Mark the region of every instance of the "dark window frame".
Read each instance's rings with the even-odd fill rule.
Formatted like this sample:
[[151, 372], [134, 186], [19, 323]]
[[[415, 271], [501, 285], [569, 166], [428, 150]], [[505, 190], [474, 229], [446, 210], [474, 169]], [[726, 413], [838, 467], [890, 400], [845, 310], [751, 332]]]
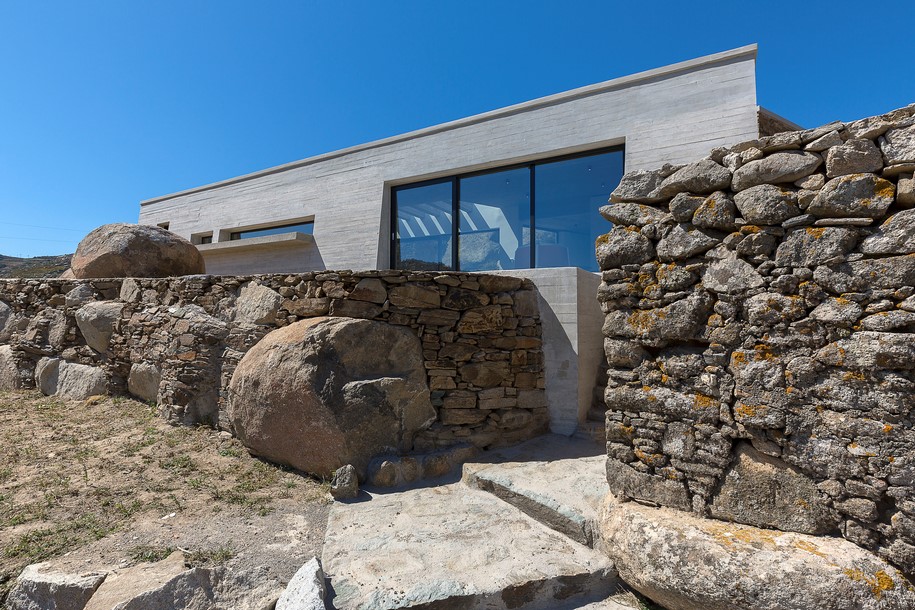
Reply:
[[617, 145], [551, 157], [547, 157], [525, 162], [501, 166], [391, 186], [391, 227], [389, 252], [391, 269], [397, 269], [399, 241], [397, 235], [399, 228], [397, 197], [398, 191], [413, 188], [448, 183], [452, 183], [452, 229], [451, 233], [452, 247], [452, 271], [459, 271], [460, 200], [460, 181], [466, 178], [524, 168], [528, 168], [530, 177], [530, 238], [531, 244], [530, 269], [536, 268], [536, 201], [535, 182], [536, 166], [616, 152], [623, 152], [624, 170], [625, 174], [625, 145]]

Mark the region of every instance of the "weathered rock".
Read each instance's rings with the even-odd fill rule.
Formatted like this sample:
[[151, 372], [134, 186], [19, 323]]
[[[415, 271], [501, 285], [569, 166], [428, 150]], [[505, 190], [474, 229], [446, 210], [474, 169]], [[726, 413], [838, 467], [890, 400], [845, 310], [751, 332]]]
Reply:
[[610, 232], [599, 237], [596, 242], [596, 250], [598, 263], [601, 269], [609, 269], [628, 264], [638, 264], [646, 262], [655, 256], [655, 249], [652, 241], [636, 230], [625, 227], [614, 227]]
[[860, 317], [864, 309], [861, 305], [855, 302], [840, 298], [828, 298], [812, 310], [810, 314], [811, 319], [847, 327], [855, 323]]
[[0, 390], [13, 390], [22, 388], [22, 382], [13, 352], [12, 346], [8, 345], [0, 345]]
[[842, 144], [843, 140], [838, 130], [833, 130], [804, 146], [804, 150], [812, 152], [820, 152], [828, 149], [828, 148]]
[[915, 253], [915, 209], [901, 211], [891, 216], [880, 226], [876, 232], [862, 241], [860, 247], [860, 251], [866, 254], [906, 254]]
[[95, 300], [95, 291], [89, 284], [80, 284], [66, 293], [65, 298], [65, 303], [68, 308], [76, 308]]
[[839, 516], [831, 509], [813, 481], [798, 470], [779, 459], [761, 453], [746, 443], [741, 443], [736, 450], [735, 460], [723, 478], [720, 488], [710, 503], [710, 515], [718, 519], [766, 528], [816, 535], [830, 534], [838, 529]]
[[733, 228], [736, 215], [736, 210], [734, 202], [726, 193], [719, 191], [708, 196], [695, 212], [692, 221], [694, 225], [701, 228], [722, 230], [726, 231]]
[[179, 236], [159, 227], [153, 226], [116, 223], [101, 226], [88, 234], [80, 243], [71, 261], [71, 269], [77, 278], [164, 277], [200, 274], [205, 272], [203, 257], [194, 245]]
[[871, 140], [865, 139], [852, 139], [840, 145], [830, 148], [826, 157], [826, 168], [828, 177], [833, 178], [844, 175], [879, 171], [883, 166], [883, 160], [880, 152]]
[[633, 203], [615, 203], [600, 208], [599, 212], [605, 219], [617, 225], [632, 226], [637, 226], [641, 227], [649, 224], [664, 223], [671, 217], [661, 210], [650, 206]]
[[240, 292], [235, 304], [234, 320], [241, 323], [259, 325], [271, 324], [275, 322], [277, 312], [284, 300], [277, 292], [256, 282], [250, 282], [241, 288]]
[[797, 194], [793, 190], [768, 184], [756, 185], [734, 195], [734, 201], [742, 216], [748, 223], [756, 225], [777, 225], [792, 217], [800, 215], [801, 211], [797, 205]]
[[98, 573], [74, 574], [60, 572], [47, 563], [39, 563], [27, 566], [18, 577], [6, 601], [6, 607], [10, 610], [82, 610], [106, 576]]
[[686, 510], [690, 510], [690, 503], [686, 488], [682, 481], [673, 480], [641, 472], [625, 464], [609, 459], [606, 464], [607, 477], [610, 488], [613, 493], [625, 498], [643, 499], [666, 506]]
[[607, 500], [601, 520], [601, 530], [606, 549], [625, 582], [654, 601], [671, 610], [732, 610], [736, 608], [751, 610], [901, 610], [915, 606], [915, 589], [897, 569], [876, 556], [846, 540], [775, 531], [699, 518], [668, 509], [653, 509], [630, 502], [620, 504]]
[[772, 184], [791, 183], [813, 173], [822, 164], [821, 156], [808, 152], [792, 151], [790, 152], [777, 152], [758, 160], [747, 163], [734, 172], [733, 183], [733, 190], [742, 191], [751, 187], [764, 184]]
[[510, 368], [506, 362], [500, 361], [495, 362], [490, 362], [468, 363], [460, 368], [461, 375], [464, 380], [476, 386], [483, 388], [495, 387], [500, 385], [507, 379], [510, 374]]
[[184, 610], [209, 610], [214, 607], [213, 578], [209, 570], [198, 568], [186, 569], [184, 555], [178, 551], [159, 562], [139, 565], [109, 574], [86, 605], [84, 610], [164, 610], [170, 608], [180, 608]]
[[827, 365], [862, 370], [870, 370], [875, 368], [909, 370], [915, 369], [915, 335], [906, 333], [892, 333], [861, 331], [853, 334], [850, 338], [831, 343], [818, 351], [815, 356], [817, 360]]
[[642, 362], [650, 358], [649, 354], [636, 342], [619, 340], [610, 338], [604, 338], [604, 352], [609, 365], [615, 367], [619, 366], [623, 367], [634, 368], [638, 366]]
[[108, 380], [105, 371], [101, 368], [68, 362], [60, 362], [59, 367], [56, 396], [70, 400], [84, 400], [93, 396], [108, 394]]
[[666, 198], [659, 194], [658, 190], [664, 177], [663, 170], [637, 170], [625, 173], [617, 187], [610, 195], [610, 201], [615, 203], [628, 202], [651, 203], [662, 201]]
[[842, 257], [853, 249], [857, 241], [857, 234], [854, 229], [831, 227], [807, 227], [790, 231], [785, 239], [777, 248], [775, 259], [776, 264], [780, 266], [801, 267], [812, 267], [826, 263], [837, 257]]
[[358, 477], [355, 468], [348, 464], [334, 471], [330, 488], [330, 492], [333, 497], [338, 500], [358, 497], [359, 493]]
[[104, 353], [108, 348], [111, 337], [119, 320], [124, 307], [123, 303], [111, 302], [89, 302], [76, 311], [75, 316], [77, 325], [88, 346], [97, 352]]
[[663, 261], [671, 261], [689, 258], [707, 251], [718, 244], [720, 240], [714, 235], [689, 225], [677, 224], [657, 243], [656, 250], [658, 258]]
[[661, 308], [648, 310], [616, 310], [607, 315], [603, 328], [605, 337], [615, 337], [636, 338], [648, 344], [660, 343], [671, 340], [690, 340], [705, 321], [712, 304], [712, 298], [705, 292], [700, 292]]
[[325, 316], [329, 311], [330, 301], [329, 297], [306, 297], [293, 300], [288, 299], [283, 302], [281, 307], [293, 315], [301, 317]]
[[503, 322], [502, 308], [496, 304], [484, 307], [467, 310], [462, 316], [457, 326], [457, 331], [461, 333], [484, 333], [502, 331], [504, 320]]
[[132, 364], [128, 378], [128, 391], [134, 396], [146, 402], [154, 402], [157, 400], [158, 392], [161, 381], [161, 371], [155, 364], [142, 362]]
[[684, 192], [676, 195], [669, 203], [669, 208], [671, 216], [675, 221], [682, 223], [690, 223], [695, 212], [704, 202], [706, 198], [691, 195]]
[[901, 207], [908, 208], [915, 207], [915, 178], [911, 175], [901, 176], [900, 177], [897, 184], [897, 204]]
[[[915, 286], [915, 254], [873, 259], [856, 260], [841, 267], [847, 268], [848, 273], [859, 282], [862, 282], [873, 288], [895, 288], [901, 286]], [[841, 292], [849, 292], [852, 290], [844, 290]]]
[[352, 464], [363, 477], [370, 458], [387, 451], [405, 452], [412, 448], [414, 435], [435, 420], [435, 412], [430, 401], [420, 343], [409, 329], [367, 320], [340, 318], [312, 318], [272, 331], [246, 354], [237, 367], [230, 382], [229, 417], [238, 436], [250, 451], [269, 460], [289, 465], [307, 472], [327, 475], [346, 464]]
[[285, 590], [277, 602], [275, 610], [325, 610], [324, 598], [326, 593], [324, 574], [318, 559], [313, 557], [298, 570], [288, 584]]
[[915, 163], [915, 124], [905, 128], [891, 129], [885, 132], [883, 136], [878, 139], [879, 145], [887, 165], [891, 165], [907, 163]]
[[895, 188], [891, 182], [871, 174], [852, 174], [831, 179], [818, 193], [806, 211], [817, 216], [835, 218], [856, 217], [877, 218], [883, 216], [894, 200]]
[[800, 319], [806, 315], [806, 311], [803, 299], [796, 296], [783, 295], [778, 293], [769, 292], [755, 295], [746, 300], [745, 305], [746, 316], [750, 323], [756, 325], [771, 325]]
[[354, 300], [365, 301], [378, 304], [383, 304], [387, 299], [387, 290], [384, 284], [380, 279], [374, 278], [363, 278], [357, 284], [353, 290], [349, 293], [349, 298]]
[[400, 307], [417, 308], [439, 308], [441, 305], [441, 297], [439, 291], [424, 286], [408, 284], [394, 287], [390, 291], [388, 297], [392, 305]]
[[483, 306], [489, 305], [490, 301], [489, 296], [484, 293], [477, 291], [466, 290], [461, 288], [451, 288], [443, 299], [441, 304], [444, 309], [449, 309], [458, 311], [462, 311]]
[[8, 304], [0, 300], [0, 333], [3, 333], [6, 327], [7, 323], [10, 318], [12, 310]]
[[719, 190], [728, 189], [731, 185], [731, 173], [728, 169], [709, 159], [704, 159], [695, 163], [689, 164], [673, 173], [662, 181], [658, 191], [661, 196], [668, 198], [682, 192], [688, 192], [698, 195], [707, 195]]
[[889, 311], [872, 314], [862, 319], [860, 325], [861, 330], [876, 331], [888, 331], [902, 328], [915, 324], [915, 313], [906, 311]]
[[36, 386], [43, 394], [48, 396], [56, 394], [58, 387], [59, 370], [61, 359], [44, 357], [37, 363], [35, 371], [35, 380]]
[[734, 255], [713, 261], [707, 268], [702, 279], [703, 285], [708, 289], [718, 293], [735, 294], [751, 289], [763, 286], [765, 281], [752, 265]]

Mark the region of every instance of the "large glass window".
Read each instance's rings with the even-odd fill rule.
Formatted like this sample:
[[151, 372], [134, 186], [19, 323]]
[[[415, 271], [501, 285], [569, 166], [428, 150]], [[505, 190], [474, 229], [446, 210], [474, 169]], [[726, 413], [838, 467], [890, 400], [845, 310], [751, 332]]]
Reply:
[[623, 173], [623, 157], [618, 151], [603, 154], [538, 164], [535, 173], [536, 211], [536, 240], [535, 267], [573, 266], [597, 272], [595, 253], [595, 241], [599, 235], [607, 231], [607, 222], [597, 213], [600, 207], [607, 204], [610, 192], [618, 185]]
[[453, 180], [396, 189], [396, 205], [395, 254], [396, 268], [411, 270], [454, 270], [453, 251]]
[[[295, 232], [309, 234], [313, 234], [313, 222], [307, 222], [303, 223], [299, 223], [248, 230], [233, 232], [230, 233], [230, 240], [236, 240], [253, 238]], [[200, 243], [208, 243], [202, 241]]]
[[490, 270], [574, 266], [597, 271], [594, 249], [595, 239], [608, 228], [598, 211], [622, 178], [624, 157], [622, 147], [612, 150], [540, 161], [503, 169], [451, 177], [392, 189], [395, 229], [393, 233], [392, 266], [397, 269], [486, 271]]
[[460, 202], [459, 245], [458, 256], [460, 269], [466, 271], [527, 268], [531, 267], [530, 246], [531, 205], [530, 200], [530, 169], [526, 167], [511, 170], [495, 172], [459, 179]]

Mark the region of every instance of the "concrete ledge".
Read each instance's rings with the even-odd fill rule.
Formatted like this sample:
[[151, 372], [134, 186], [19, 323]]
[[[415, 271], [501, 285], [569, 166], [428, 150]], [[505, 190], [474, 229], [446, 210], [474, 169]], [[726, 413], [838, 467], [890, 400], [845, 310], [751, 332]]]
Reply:
[[260, 250], [270, 250], [282, 248], [309, 247], [316, 247], [314, 236], [298, 232], [291, 232], [268, 236], [197, 245], [198, 250], [205, 255], [209, 253], [230, 251], [237, 252], [249, 250], [253, 251]]

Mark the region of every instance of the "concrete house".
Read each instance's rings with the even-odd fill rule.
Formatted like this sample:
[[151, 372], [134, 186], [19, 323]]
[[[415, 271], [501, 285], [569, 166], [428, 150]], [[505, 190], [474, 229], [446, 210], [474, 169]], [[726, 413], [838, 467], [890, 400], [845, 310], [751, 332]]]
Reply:
[[570, 433], [585, 419], [603, 354], [599, 341], [602, 316], [595, 298], [599, 277], [594, 256], [594, 239], [607, 228], [598, 211], [625, 172], [693, 161], [706, 155], [710, 149], [797, 127], [756, 105], [755, 44], [576, 89], [141, 202], [139, 223], [163, 226], [196, 244], [204, 256], [208, 273], [237, 275], [337, 269], [391, 269], [493, 271], [531, 278], [541, 292], [545, 361], [553, 431]]

